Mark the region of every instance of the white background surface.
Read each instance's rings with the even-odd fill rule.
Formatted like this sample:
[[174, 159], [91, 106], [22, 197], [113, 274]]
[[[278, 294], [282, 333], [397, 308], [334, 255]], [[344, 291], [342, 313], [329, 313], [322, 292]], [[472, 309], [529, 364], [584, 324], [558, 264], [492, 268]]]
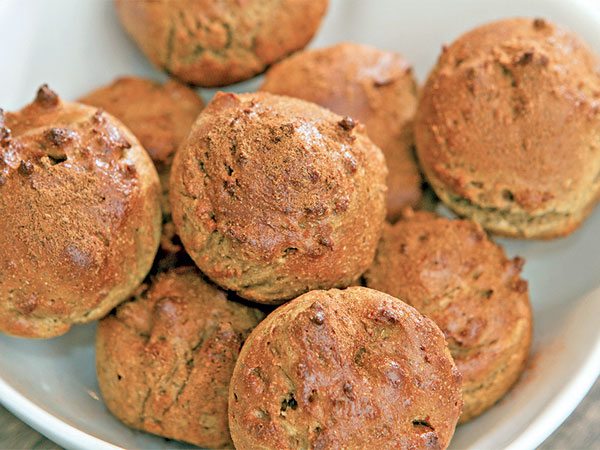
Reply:
[[[519, 254], [527, 259], [523, 276], [529, 280], [535, 321], [534, 347], [530, 366], [515, 389], [495, 407], [471, 423], [458, 428], [451, 449], [534, 448], [563, 421], [585, 394], [600, 371], [600, 236], [600, 212], [598, 208], [582, 228], [568, 238], [549, 242], [500, 240], [510, 255]], [[40, 84], [47, 83], [67, 100], [72, 100], [119, 75], [136, 74], [162, 80], [166, 78], [148, 62], [121, 30], [110, 0], [0, 0], [0, 107], [9, 110], [18, 109], [31, 100]], [[129, 448], [189, 448], [185, 445], [130, 430], [111, 417], [100, 399], [94, 373], [93, 344], [95, 324], [75, 328], [65, 336], [47, 341], [26, 341], [0, 336], [0, 401], [20, 417], [63, 446], [70, 448], [110, 448], [114, 445]], [[341, 40], [352, 40], [398, 51], [414, 63], [417, 76], [422, 80], [435, 62], [443, 43], [449, 43], [461, 33], [483, 22], [517, 15], [540, 16], [565, 24], [585, 38], [600, 52], [600, 7], [595, 2], [583, 3], [566, 0], [420, 0], [334, 0], [319, 34], [311, 46], [325, 46]], [[260, 82], [252, 80], [234, 88], [239, 91], [254, 89]], [[204, 90], [202, 95], [208, 100], [214, 91]]]

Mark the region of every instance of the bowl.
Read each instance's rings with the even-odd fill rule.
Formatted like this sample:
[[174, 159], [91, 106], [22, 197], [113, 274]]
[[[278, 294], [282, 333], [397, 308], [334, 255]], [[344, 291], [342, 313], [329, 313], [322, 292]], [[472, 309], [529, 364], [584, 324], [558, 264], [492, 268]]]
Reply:
[[[535, 324], [533, 350], [527, 369], [514, 389], [496, 405], [474, 421], [458, 427], [450, 449], [533, 449], [557, 428], [585, 395], [600, 372], [600, 328], [597, 323], [600, 312], [600, 207], [583, 225], [569, 237], [552, 241], [526, 241], [498, 239], [510, 256], [519, 254], [527, 260], [523, 275], [529, 281]], [[4, 42], [2, 58], [4, 68], [0, 73], [0, 107], [9, 110], [18, 109], [31, 100], [38, 86], [46, 82], [65, 99], [72, 100], [120, 75], [134, 74], [164, 80], [165, 76], [152, 66], [125, 34], [118, 23], [112, 2], [107, 0], [4, 0], [0, 5], [0, 42]], [[44, 341], [31, 341], [0, 336], [0, 401], [17, 416], [62, 446], [73, 449], [116, 449], [193, 448], [188, 445], [129, 429], [112, 417], [103, 403], [95, 377], [93, 348], [95, 324], [74, 327], [64, 336]], [[567, 0], [453, 0], [422, 0], [418, 2], [391, 0], [331, 0], [329, 11], [312, 47], [326, 46], [343, 40], [351, 40], [401, 52], [414, 64], [416, 74], [422, 82], [435, 63], [443, 44], [452, 42], [458, 35], [481, 23], [513, 16], [544, 17], [563, 24], [584, 37], [596, 50], [600, 52], [600, 7], [591, 2]], [[238, 92], [256, 89], [261, 82], [259, 78], [226, 89]], [[203, 90], [202, 94], [207, 101], [216, 90]]]

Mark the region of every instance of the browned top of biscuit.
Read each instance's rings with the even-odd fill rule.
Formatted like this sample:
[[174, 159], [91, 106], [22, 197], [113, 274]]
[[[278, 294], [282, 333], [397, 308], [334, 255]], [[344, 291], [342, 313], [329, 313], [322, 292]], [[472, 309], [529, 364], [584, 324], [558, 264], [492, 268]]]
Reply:
[[93, 91], [78, 100], [83, 103], [101, 108], [121, 120], [136, 136], [159, 168], [163, 165], [169, 165], [175, 152], [190, 130], [193, 123], [204, 106], [202, 99], [190, 88], [174, 80], [170, 80], [164, 85], [150, 80], [134, 77], [121, 77], [109, 84]]
[[597, 137], [600, 132], [600, 60], [581, 39], [566, 29], [541, 19], [507, 19], [481, 26], [463, 35], [443, 51], [423, 90], [415, 125], [415, 131], [421, 164], [434, 185], [442, 185], [451, 191], [451, 197], [490, 211], [500, 210], [508, 215], [521, 212], [529, 214], [524, 220], [546, 214], [565, 215], [586, 207], [599, 191], [600, 145]]
[[272, 93], [291, 96], [314, 102], [339, 114], [347, 115], [365, 124], [369, 136], [384, 152], [390, 173], [388, 179], [388, 217], [398, 218], [403, 206], [418, 204], [421, 194], [421, 181], [412, 151], [412, 121], [417, 105], [417, 85], [410, 65], [400, 54], [350, 42], [345, 42], [330, 47], [299, 52], [273, 66], [267, 73], [261, 89]]
[[388, 295], [367, 288], [355, 287], [344, 290], [310, 291], [272, 312], [252, 333], [241, 351], [231, 382], [229, 403], [230, 425], [233, 440], [237, 449], [298, 448], [388, 448], [443, 449], [448, 445], [462, 406], [460, 376], [453, 363], [442, 334], [435, 324], [404, 303]]
[[[305, 289], [314, 283], [321, 287], [324, 280], [332, 278], [334, 283], [345, 277], [348, 284], [365, 270], [364, 264], [371, 261], [383, 221], [386, 167], [381, 151], [367, 138], [364, 127], [311, 103], [265, 93], [235, 95], [219, 93], [206, 107], [175, 159], [171, 180], [171, 200], [174, 221], [186, 249], [205, 273], [216, 279], [240, 277], [253, 268], [260, 269], [269, 264], [286, 266], [284, 276], [294, 276]], [[288, 298], [299, 292], [286, 292]], [[220, 266], [219, 257], [225, 260]]]
[[[172, 160], [177, 149], [189, 132], [196, 118], [204, 106], [202, 99], [190, 88], [174, 80], [170, 80], [164, 85], [147, 79], [132, 77], [121, 77], [110, 84], [94, 91], [81, 98], [80, 102], [101, 108], [118, 118], [134, 133], [149, 154], [156, 166], [162, 187], [161, 204], [166, 224], [170, 222], [169, 179]], [[161, 246], [164, 255], [159, 255], [160, 259], [173, 256], [178, 252], [173, 252]], [[161, 241], [166, 241], [170, 238], [164, 235]]]
[[39, 331], [29, 319], [50, 317], [54, 321], [83, 321], [112, 290], [120, 286], [128, 291], [119, 294], [124, 298], [135, 286], [128, 285], [143, 271], [148, 269], [156, 249], [160, 228], [158, 198], [158, 178], [153, 165], [135, 137], [114, 118], [88, 106], [63, 102], [46, 87], [42, 87], [33, 103], [14, 113], [0, 113], [0, 248], [0, 296], [2, 300], [0, 315], [0, 328], [9, 333], [35, 336]]
[[[532, 322], [527, 282], [518, 277], [524, 263], [521, 258], [507, 259], [502, 248], [489, 239], [479, 225], [467, 220], [449, 220], [430, 213], [408, 211], [406, 216], [394, 226], [386, 226], [372, 266], [365, 275], [368, 287], [380, 290], [403, 300], [433, 320], [443, 331], [456, 364], [463, 377], [465, 392], [472, 394], [479, 389], [483, 391], [493, 384], [492, 378], [506, 376], [510, 379], [498, 391], [487, 395], [493, 398], [481, 402], [487, 407], [508, 389], [522, 369], [530, 344]], [[469, 404], [465, 397], [465, 409], [479, 408], [479, 405]], [[507, 362], [514, 355], [519, 356], [509, 368]]]
[[225, 292], [203, 280], [196, 268], [182, 267], [157, 276], [149, 286], [142, 287], [134, 300], [122, 305], [99, 323], [96, 346], [97, 371], [103, 396], [110, 410], [129, 426], [209, 448], [232, 447], [228, 429], [227, 406], [229, 381], [242, 343], [264, 316], [260, 310], [229, 300]]
[[216, 2], [212, 0], [179, 0], [161, 1], [141, 0], [137, 1], [115, 0], [117, 11], [123, 25], [153, 62], [184, 81], [201, 86], [223, 86], [247, 79], [263, 71], [268, 65], [290, 53], [305, 46], [316, 31], [327, 7], [328, 0], [228, 0]]

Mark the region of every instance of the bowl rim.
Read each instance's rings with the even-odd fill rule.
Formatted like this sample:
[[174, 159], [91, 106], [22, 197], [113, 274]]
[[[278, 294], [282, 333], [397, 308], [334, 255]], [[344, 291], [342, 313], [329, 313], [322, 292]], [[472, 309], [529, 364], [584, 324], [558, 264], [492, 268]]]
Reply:
[[117, 446], [80, 429], [64, 421], [46, 410], [28, 398], [23, 395], [16, 389], [11, 386], [7, 381], [0, 377], [0, 401], [4, 407], [24, 422], [41, 433], [49, 439], [66, 448], [85, 449], [122, 450], [122, 447]]

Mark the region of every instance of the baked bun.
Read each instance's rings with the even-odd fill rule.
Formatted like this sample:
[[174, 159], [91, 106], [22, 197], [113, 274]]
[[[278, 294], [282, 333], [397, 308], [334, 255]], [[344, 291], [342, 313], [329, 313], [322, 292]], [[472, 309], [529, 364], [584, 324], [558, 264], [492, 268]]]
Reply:
[[102, 395], [110, 411], [128, 426], [170, 438], [189, 442], [207, 448], [232, 448], [228, 427], [227, 407], [229, 381], [243, 341], [265, 315], [257, 309], [229, 300], [227, 294], [203, 280], [196, 268], [182, 267], [159, 275], [148, 285], [144, 285], [132, 301], [124, 303], [99, 323], [96, 342], [96, 368]]
[[170, 80], [164, 85], [147, 79], [135, 77], [120, 77], [109, 84], [92, 91], [77, 101], [103, 109], [120, 120], [133, 132], [150, 156], [158, 171], [163, 191], [161, 206], [165, 215], [170, 215], [168, 192], [170, 168], [175, 151], [188, 134], [196, 118], [204, 107], [202, 99], [190, 88], [174, 80]]
[[169, 197], [169, 180], [172, 161], [176, 150], [189, 132], [196, 118], [204, 106], [202, 99], [190, 88], [174, 80], [170, 80], [164, 85], [147, 79], [134, 77], [122, 77], [103, 87], [96, 89], [80, 99], [80, 102], [101, 108], [118, 118], [134, 133], [151, 157], [157, 169], [162, 188], [161, 203], [163, 214], [163, 227], [160, 248], [151, 273], [161, 272], [182, 265], [189, 265], [191, 261], [187, 256], [175, 232], [171, 217]]
[[351, 449], [445, 449], [451, 439], [461, 408], [461, 379], [449, 353], [443, 335], [435, 324], [401, 301], [383, 293], [362, 287], [353, 287], [345, 290], [313, 291], [299, 297], [272, 312], [249, 336], [240, 353], [230, 384], [229, 417], [231, 434], [237, 450], [254, 449], [338, 448]]
[[260, 89], [271, 93], [295, 97], [316, 103], [342, 115], [347, 115], [365, 124], [370, 139], [382, 149], [389, 169], [387, 203], [387, 219], [393, 221], [398, 219], [404, 206], [417, 206], [421, 197], [421, 179], [413, 152], [412, 120], [417, 106], [417, 85], [410, 65], [400, 54], [354, 43], [349, 42], [322, 49], [301, 51], [270, 68]]
[[479, 225], [467, 220], [448, 220], [429, 213], [409, 213], [394, 226], [386, 226], [373, 264], [365, 276], [368, 286], [402, 299], [434, 321], [444, 333], [456, 365], [463, 377], [463, 394], [464, 404], [460, 422], [465, 422], [486, 410], [505, 394], [515, 382], [524, 368], [531, 344], [532, 320], [527, 283], [518, 276], [524, 262], [521, 258], [507, 259], [502, 248], [489, 239]]
[[247, 299], [265, 303], [279, 303], [312, 289], [349, 286], [366, 270], [372, 261], [385, 217], [385, 179], [387, 171], [382, 153], [367, 137], [364, 127], [314, 104], [291, 98], [262, 93], [236, 95], [218, 93], [198, 118], [189, 136], [176, 154], [171, 175], [171, 203], [174, 222], [186, 250], [201, 270], [215, 282]]
[[600, 195], [600, 60], [581, 39], [566, 29], [541, 19], [523, 19], [497, 21], [477, 28], [460, 37], [450, 47], [445, 48], [422, 91], [414, 129], [421, 167], [440, 198], [453, 210], [480, 223], [489, 231], [508, 236], [530, 238], [550, 238], [568, 234], [575, 229], [590, 212]]
[[266, 67], [284, 56], [305, 46], [316, 32], [327, 7], [328, 0], [277, 0], [266, 2], [259, 0], [240, 1], [190, 0], [115, 0], [117, 12], [124, 28], [153, 63], [185, 82], [202, 86], [223, 86], [248, 79], [264, 71]]
[[0, 250], [0, 331], [11, 335], [36, 338], [47, 338], [65, 333], [72, 324], [90, 322], [103, 316], [124, 299], [140, 284], [150, 268], [159, 242], [161, 223], [159, 196], [160, 187], [156, 171], [148, 155], [128, 129], [110, 115], [91, 107], [75, 103], [63, 102], [45, 86], [40, 89], [34, 102], [15, 113], [0, 114]]

